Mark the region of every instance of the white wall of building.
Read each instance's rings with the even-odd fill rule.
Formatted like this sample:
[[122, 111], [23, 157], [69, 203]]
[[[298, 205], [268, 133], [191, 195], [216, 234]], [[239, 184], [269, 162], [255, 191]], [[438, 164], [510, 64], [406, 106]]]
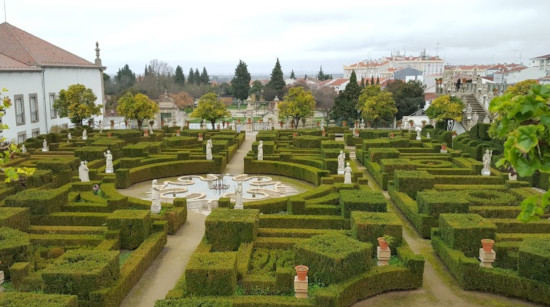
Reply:
[[546, 76], [546, 71], [542, 70], [537, 67], [529, 67], [520, 71], [514, 71], [507, 74], [504, 78], [506, 83], [510, 84], [514, 84], [518, 82], [530, 79], [538, 79]]
[[[50, 110], [51, 104], [50, 94], [55, 93], [56, 97], [61, 89], [67, 89], [70, 85], [77, 84], [82, 84], [91, 89], [97, 97], [96, 104], [103, 104], [102, 81], [102, 75], [100, 69], [72, 68], [51, 68], [47, 67], [42, 71], [34, 71], [10, 72], [4, 71], [0, 72], [0, 87], [5, 88], [9, 91], [3, 94], [12, 100], [12, 106], [7, 110], [6, 114], [2, 119], [3, 123], [8, 125], [9, 129], [3, 131], [2, 135], [8, 139], [12, 140], [20, 141], [21, 137], [17, 137], [24, 134], [26, 138], [33, 137], [33, 131], [35, 135], [48, 133], [53, 125], [59, 125], [70, 124], [69, 118], [52, 118]], [[15, 99], [16, 95], [22, 95], [24, 108], [25, 120], [25, 125], [17, 125], [16, 120]], [[35, 95], [38, 103], [38, 121], [33, 123], [31, 119], [30, 95]]]

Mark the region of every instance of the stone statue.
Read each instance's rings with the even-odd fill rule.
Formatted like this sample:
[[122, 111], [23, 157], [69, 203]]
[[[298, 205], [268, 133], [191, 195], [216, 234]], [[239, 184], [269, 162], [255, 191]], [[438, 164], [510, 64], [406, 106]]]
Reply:
[[24, 144], [22, 144], [21, 147], [21, 153], [27, 153], [27, 150]]
[[344, 171], [344, 183], [347, 184], [351, 184], [352, 182], [351, 176], [352, 174], [352, 170], [350, 166], [350, 163], [348, 162], [346, 167]]
[[82, 140], [87, 140], [87, 131], [88, 130], [84, 129], [82, 135]]
[[151, 125], [149, 125], [148, 128], [149, 135], [153, 135], [153, 130]]
[[482, 158], [483, 167], [482, 171], [482, 175], [490, 175], [490, 167], [492, 155], [492, 150], [486, 149], [485, 153]]
[[466, 116], [469, 120], [471, 118], [472, 114], [472, 108], [470, 104], [467, 104], [466, 111]]
[[206, 149], [206, 158], [207, 160], [211, 160], [213, 159], [212, 154], [212, 142], [210, 138], [207, 142]]
[[338, 157], [338, 174], [342, 174], [344, 173], [345, 161], [345, 152], [344, 154], [342, 149]]
[[81, 181], [82, 182], [88, 182], [90, 181], [89, 176], [89, 170], [87, 166], [87, 161], [81, 161], [81, 165], [80, 165], [78, 170], [79, 172], [79, 178]]
[[260, 142], [258, 146], [258, 161], [262, 161], [263, 159], [263, 142], [261, 139]]
[[110, 151], [111, 150], [107, 150], [107, 151], [104, 155], [106, 159], [106, 167], [105, 172], [108, 173], [114, 173], [113, 161], [113, 157]]
[[484, 118], [483, 123], [489, 124], [490, 122], [491, 124], [491, 120], [487, 114]]
[[100, 133], [102, 133], [103, 128], [102, 124], [102, 120], [100, 120], [99, 119], [98, 124], [100, 128]]
[[474, 112], [474, 113], [471, 120], [471, 127], [473, 127], [476, 123], [477, 125], [477, 123], [479, 119], [479, 114], [478, 116], [477, 112]]
[[415, 128], [417, 134], [416, 139], [417, 140], [421, 140], [421, 132], [422, 128], [418, 127]]
[[242, 181], [238, 181], [238, 183], [235, 192], [235, 199], [236, 203], [234, 207], [234, 209], [243, 209], [243, 190]]
[[152, 201], [151, 207], [150, 209], [152, 214], [159, 214], [161, 210], [160, 196], [158, 184], [157, 186], [157, 181], [156, 179], [152, 181], [151, 199]]
[[46, 139], [44, 139], [43, 144], [42, 151], [45, 152], [49, 151], [48, 144]]
[[431, 139], [430, 133], [428, 132], [426, 136], [428, 138], [426, 139]]
[[68, 143], [72, 140], [72, 136], [70, 132], [69, 132], [67, 136], [67, 143]]

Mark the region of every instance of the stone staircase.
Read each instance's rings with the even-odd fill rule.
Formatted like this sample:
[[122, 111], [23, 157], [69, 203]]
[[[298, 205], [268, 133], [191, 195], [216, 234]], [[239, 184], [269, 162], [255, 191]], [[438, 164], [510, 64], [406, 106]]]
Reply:
[[[484, 109], [479, 103], [473, 94], [468, 94], [463, 96], [463, 100], [466, 106], [469, 104], [471, 106], [472, 110], [472, 118], [464, 118], [462, 123], [469, 128], [473, 127], [474, 125], [478, 123], [482, 123], [486, 116], [489, 115], [489, 118], [492, 118], [491, 114], [488, 114]], [[472, 122], [475, 113], [477, 113], [478, 117], [477, 121], [476, 122]]]

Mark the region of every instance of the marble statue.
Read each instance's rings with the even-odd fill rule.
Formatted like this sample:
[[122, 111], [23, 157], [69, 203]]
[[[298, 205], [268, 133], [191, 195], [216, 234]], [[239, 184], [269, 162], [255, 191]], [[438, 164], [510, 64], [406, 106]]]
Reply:
[[243, 190], [242, 181], [238, 181], [238, 183], [235, 192], [235, 199], [236, 203], [235, 204], [234, 209], [243, 209]]
[[81, 165], [80, 165], [78, 170], [79, 174], [79, 178], [81, 182], [88, 182], [90, 181], [89, 176], [89, 170], [87, 166], [87, 161], [81, 161]]
[[46, 139], [44, 139], [43, 144], [42, 151], [45, 152], [49, 151], [48, 144]]
[[339, 155], [338, 158], [338, 174], [342, 174], [344, 173], [345, 163], [345, 153], [341, 150]]
[[467, 119], [470, 119], [472, 115], [472, 106], [469, 104], [467, 104], [466, 109], [466, 115]]
[[348, 162], [346, 167], [344, 171], [344, 183], [347, 184], [351, 184], [352, 182], [351, 176], [352, 174], [352, 170], [350, 166], [350, 163]]
[[105, 172], [108, 173], [114, 173], [113, 161], [113, 157], [110, 151], [111, 150], [107, 150], [107, 151], [104, 155], [106, 159], [106, 167]]
[[421, 132], [422, 128], [418, 127], [415, 128], [417, 134], [416, 139], [417, 140], [421, 140]]
[[72, 136], [70, 132], [69, 132], [67, 136], [67, 143], [68, 143], [72, 140]]
[[477, 125], [477, 123], [479, 119], [479, 114], [478, 116], [477, 112], [474, 112], [474, 113], [471, 120], [471, 124], [472, 128], [476, 123]]
[[159, 188], [157, 184], [157, 180], [156, 179], [152, 181], [151, 199], [152, 201], [151, 207], [150, 209], [152, 214], [159, 214], [161, 210], [160, 195]]
[[87, 140], [87, 130], [84, 129], [82, 135], [82, 140]]
[[486, 115], [483, 120], [483, 124], [484, 123], [488, 124], [491, 123], [491, 120], [488, 115]]
[[486, 149], [485, 153], [482, 158], [483, 168], [481, 174], [485, 176], [491, 175], [490, 174], [490, 167], [492, 155], [492, 150]]
[[263, 142], [261, 139], [260, 142], [258, 146], [258, 161], [262, 161], [263, 159]]
[[428, 132], [426, 136], [428, 138], [426, 139], [431, 139], [430, 133]]
[[27, 150], [24, 144], [22, 144], [21, 147], [21, 153], [27, 153]]
[[206, 149], [206, 158], [207, 160], [211, 160], [213, 159], [212, 154], [212, 142], [210, 138], [207, 142]]
[[153, 135], [153, 130], [151, 125], [149, 125], [148, 128], [149, 135]]

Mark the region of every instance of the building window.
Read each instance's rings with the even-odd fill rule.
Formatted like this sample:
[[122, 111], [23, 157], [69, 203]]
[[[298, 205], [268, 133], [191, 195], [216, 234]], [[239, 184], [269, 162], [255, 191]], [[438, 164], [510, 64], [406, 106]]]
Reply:
[[17, 142], [18, 144], [22, 144], [26, 139], [26, 132], [18, 132], [17, 137]]
[[25, 124], [25, 120], [24, 107], [23, 95], [15, 95], [14, 97], [15, 103], [16, 123], [16, 125], [23, 125]]
[[55, 109], [54, 108], [54, 103], [56, 98], [56, 94], [54, 93], [49, 93], [49, 97], [50, 111], [50, 117], [51, 119], [55, 119], [57, 117], [57, 113]]
[[37, 95], [35, 94], [30, 94], [29, 97], [30, 110], [31, 120], [32, 123], [40, 121], [39, 120], [39, 115], [38, 108]]
[[32, 137], [35, 138], [39, 136], [40, 134], [40, 130], [38, 127], [37, 129], [33, 129], [32, 132]]

